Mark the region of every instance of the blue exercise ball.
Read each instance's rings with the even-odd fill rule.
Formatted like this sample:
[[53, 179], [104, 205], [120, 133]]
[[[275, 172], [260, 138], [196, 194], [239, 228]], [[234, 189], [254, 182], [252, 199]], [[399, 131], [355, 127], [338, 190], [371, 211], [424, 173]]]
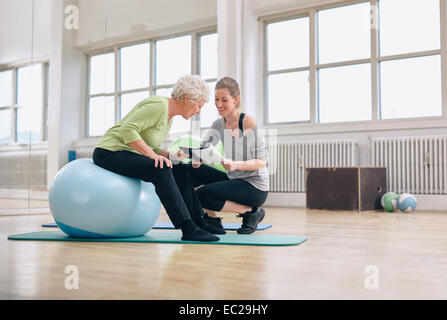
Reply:
[[153, 184], [137, 179], [131, 178], [108, 171], [94, 164], [92, 159], [83, 158], [71, 161], [59, 171], [53, 181], [49, 194], [49, 203], [51, 212], [56, 223], [61, 230], [70, 236], [81, 238], [101, 238], [134, 237], [144, 235], [153, 227], [159, 216], [161, 205]]

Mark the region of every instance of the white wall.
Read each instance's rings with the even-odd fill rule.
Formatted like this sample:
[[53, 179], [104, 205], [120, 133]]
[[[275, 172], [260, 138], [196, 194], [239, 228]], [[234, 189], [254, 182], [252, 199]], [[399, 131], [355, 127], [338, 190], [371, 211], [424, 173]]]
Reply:
[[[33, 56], [33, 60], [47, 59], [50, 54], [50, 26], [51, 20], [49, 17], [51, 10], [51, 0], [39, 0], [34, 2], [34, 30], [32, 30], [32, 15], [33, 11], [32, 0], [21, 0], [17, 1], [1, 0], [0, 3], [0, 65], [21, 63], [23, 62], [28, 63]], [[33, 49], [31, 52], [32, 43], [33, 39]]]

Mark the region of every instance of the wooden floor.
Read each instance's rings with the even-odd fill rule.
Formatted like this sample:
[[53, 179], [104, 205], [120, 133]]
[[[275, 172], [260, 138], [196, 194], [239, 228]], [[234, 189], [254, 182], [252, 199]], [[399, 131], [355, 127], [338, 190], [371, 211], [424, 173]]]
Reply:
[[[426, 212], [418, 211], [412, 214], [375, 212], [351, 213], [307, 210], [302, 208], [268, 208], [264, 222], [273, 224], [272, 228], [260, 232], [274, 234], [291, 234], [305, 236], [309, 239], [299, 246], [273, 247], [190, 244], [94, 243], [28, 241], [7, 241], [7, 235], [42, 230], [55, 230], [48, 228], [42, 228], [40, 224], [54, 221], [50, 214], [15, 216], [0, 216], [0, 299], [447, 299], [447, 212]], [[67, 290], [64, 285], [67, 276], [64, 272], [67, 265], [75, 265], [79, 271], [79, 290]], [[365, 284], [372, 275], [364, 271], [370, 264], [376, 267], [378, 289], [366, 289]], [[224, 222], [236, 222], [234, 215], [224, 215]], [[163, 212], [159, 220], [168, 221]]]

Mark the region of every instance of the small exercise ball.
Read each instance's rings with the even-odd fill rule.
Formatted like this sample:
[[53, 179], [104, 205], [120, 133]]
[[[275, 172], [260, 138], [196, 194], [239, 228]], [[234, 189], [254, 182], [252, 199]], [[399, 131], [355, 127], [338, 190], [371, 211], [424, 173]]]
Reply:
[[410, 213], [414, 211], [415, 210], [417, 205], [417, 201], [415, 197], [411, 194], [407, 193], [404, 193], [399, 196], [397, 205], [399, 209], [400, 210], [406, 213]]
[[101, 238], [134, 237], [144, 235], [153, 227], [159, 216], [161, 205], [153, 184], [114, 173], [95, 165], [91, 159], [84, 158], [71, 161], [59, 171], [53, 181], [49, 194], [49, 203], [51, 212], [56, 223], [61, 230], [70, 236], [81, 238]]
[[393, 192], [388, 192], [384, 194], [381, 199], [381, 204], [385, 211], [389, 212], [393, 212], [397, 210], [397, 203], [399, 196], [399, 195]]
[[[178, 152], [180, 149], [180, 147], [199, 148], [203, 140], [198, 137], [188, 135], [184, 135], [169, 144], [168, 151], [173, 152]], [[216, 150], [225, 158], [224, 152], [223, 145], [220, 140], [215, 146]], [[216, 163], [211, 165], [214, 168], [223, 172], [227, 172], [221, 163]], [[182, 163], [190, 163], [192, 159], [185, 159]]]

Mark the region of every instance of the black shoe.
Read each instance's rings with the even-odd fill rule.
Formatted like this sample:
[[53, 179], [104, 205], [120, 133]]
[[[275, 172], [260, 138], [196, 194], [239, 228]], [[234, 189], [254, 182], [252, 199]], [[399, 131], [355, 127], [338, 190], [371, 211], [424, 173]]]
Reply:
[[222, 218], [218, 217], [214, 218], [215, 217], [211, 217], [206, 214], [203, 217], [203, 219], [206, 223], [215, 227], [223, 230], [224, 228], [222, 222], [221, 223]]
[[182, 237], [181, 238], [182, 240], [209, 242], [218, 241], [221, 239], [216, 236], [200, 228], [196, 228], [194, 232], [188, 233], [183, 233]]
[[226, 234], [226, 231], [222, 228], [218, 228], [213, 225], [207, 223], [203, 216], [202, 218], [197, 219], [193, 219], [197, 226], [213, 234]]
[[204, 225], [199, 227], [211, 233], [216, 234], [226, 234], [226, 231], [224, 229], [218, 228], [213, 225], [209, 224], [205, 222], [204, 221]]
[[238, 216], [243, 218], [243, 220], [241, 228], [237, 229], [237, 233], [240, 234], [250, 234], [256, 231], [258, 224], [264, 219], [265, 215], [265, 210], [262, 208], [260, 208], [254, 212], [249, 212]]

